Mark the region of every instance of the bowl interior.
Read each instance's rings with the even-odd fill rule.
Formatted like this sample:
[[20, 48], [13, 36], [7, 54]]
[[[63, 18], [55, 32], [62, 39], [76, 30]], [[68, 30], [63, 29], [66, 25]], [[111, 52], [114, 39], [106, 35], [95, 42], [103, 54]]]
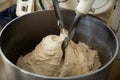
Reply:
[[[18, 18], [7, 25], [2, 32], [0, 42], [2, 44], [0, 44], [2, 51], [7, 58], [13, 63], [16, 64], [16, 63], [18, 59], [21, 55], [24, 55], [29, 52], [33, 50], [35, 47], [42, 39], [44, 37], [50, 34], [54, 34], [58, 35], [59, 33], [59, 29], [56, 23], [56, 19], [55, 16], [54, 11], [45, 11], [41, 12], [37, 12], [26, 15], [19, 18]], [[114, 55], [116, 51], [117, 45], [116, 39], [112, 31], [107, 28], [107, 26], [97, 19], [89, 15], [86, 15], [79, 24], [74, 37], [73, 40], [76, 42], [80, 41], [84, 42], [92, 48], [98, 50], [103, 66], [111, 60]], [[66, 28], [67, 29], [68, 29], [75, 15], [74, 12], [65, 10], [66, 11], [62, 11], [63, 18]]]

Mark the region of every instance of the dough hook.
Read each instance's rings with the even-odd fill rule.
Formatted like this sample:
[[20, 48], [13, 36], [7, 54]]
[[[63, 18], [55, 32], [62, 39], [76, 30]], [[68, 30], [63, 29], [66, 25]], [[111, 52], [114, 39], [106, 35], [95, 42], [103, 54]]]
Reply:
[[[90, 11], [94, 2], [94, 0], [81, 0], [78, 5], [76, 11], [76, 15], [72, 23], [69, 28], [68, 33], [66, 38], [64, 39], [62, 47], [63, 49], [63, 52], [67, 46], [72, 38], [73, 38], [74, 35], [78, 24], [82, 18], [83, 17]], [[61, 32], [62, 32], [64, 28], [64, 24], [61, 17], [61, 13], [59, 7], [58, 0], [52, 0], [53, 2], [54, 9], [56, 16], [58, 25], [60, 28]]]

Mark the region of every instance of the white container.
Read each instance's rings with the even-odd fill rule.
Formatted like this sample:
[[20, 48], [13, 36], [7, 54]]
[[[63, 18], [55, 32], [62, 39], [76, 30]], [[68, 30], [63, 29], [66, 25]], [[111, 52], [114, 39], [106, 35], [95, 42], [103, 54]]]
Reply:
[[[95, 0], [95, 1], [92, 7], [92, 12], [89, 13], [91, 14], [100, 14], [106, 12], [108, 10], [115, 4], [116, 0]], [[59, 3], [61, 8], [69, 9], [74, 10], [75, 10], [80, 0], [58, 0], [62, 2]]]
[[16, 13], [17, 16], [21, 16], [29, 13], [34, 12], [34, 1], [32, 0], [17, 0]]

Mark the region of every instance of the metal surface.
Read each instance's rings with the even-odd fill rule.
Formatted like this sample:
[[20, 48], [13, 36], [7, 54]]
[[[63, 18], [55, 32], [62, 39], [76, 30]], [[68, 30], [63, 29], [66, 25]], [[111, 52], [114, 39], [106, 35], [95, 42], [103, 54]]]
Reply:
[[68, 45], [70, 41], [74, 36], [76, 29], [78, 26], [78, 24], [81, 20], [84, 15], [82, 14], [76, 14], [76, 15], [72, 23], [73, 24], [70, 24], [68, 31], [68, 35], [67, 36], [63, 42], [63, 49], [65, 49]]
[[63, 30], [62, 29], [64, 28], [64, 24], [62, 18], [61, 12], [59, 7], [58, 0], [52, 0], [54, 8], [55, 14], [57, 19], [57, 23], [62, 33]]
[[[116, 56], [118, 53], [118, 41], [114, 32], [110, 29], [103, 23], [97, 19], [93, 17], [88, 15], [81, 20], [81, 23], [77, 24], [80, 26], [76, 29], [76, 31], [75, 35], [73, 39], [76, 42], [80, 41], [84, 42], [92, 48], [98, 50], [102, 64], [102, 67], [99, 69], [93, 72], [91, 72], [87, 74], [78, 76], [64, 77], [57, 78], [55, 77], [51, 77], [40, 75], [34, 74], [21, 69], [15, 65], [17, 61], [17, 60], [21, 55], [25, 55], [25, 54], [33, 49], [42, 39], [44, 37], [50, 34], [59, 34], [59, 28], [57, 27], [55, 13], [54, 15], [54, 11], [44, 11], [40, 12], [37, 12], [26, 15], [18, 18], [7, 25], [4, 28], [1, 32], [0, 37], [0, 55], [3, 59], [1, 63], [6, 65], [7, 66], [3, 68], [0, 67], [0, 69], [6, 70], [6, 67], [13, 73], [11, 74], [4, 74], [4, 72], [2, 71], [0, 71], [0, 78], [2, 77], [2, 79], [0, 79], [1, 80], [9, 80], [11, 79], [7, 76], [12, 76], [13, 79], [10, 80], [107, 80], [107, 74], [109, 70], [109, 68], [111, 64], [114, 60]], [[71, 23], [74, 18], [75, 14], [74, 12], [65, 10], [65, 11], [62, 12], [63, 18], [63, 20], [67, 29], [68, 29], [69, 24]], [[2, 76], [2, 75], [6, 76], [6, 78]]]

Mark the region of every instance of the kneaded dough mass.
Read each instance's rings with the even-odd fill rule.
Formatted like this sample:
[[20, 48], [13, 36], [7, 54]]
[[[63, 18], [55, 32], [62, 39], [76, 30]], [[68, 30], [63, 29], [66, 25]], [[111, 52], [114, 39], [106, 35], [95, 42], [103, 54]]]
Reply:
[[95, 50], [91, 50], [85, 43], [81, 42], [77, 43], [77, 44], [75, 43], [71, 40], [69, 44], [65, 50], [64, 57], [63, 59], [63, 52], [61, 48], [63, 40], [65, 39], [65, 35], [64, 34], [60, 34], [60, 36], [54, 35], [49, 35], [44, 38], [43, 39], [35, 48], [33, 51], [24, 56], [22, 56], [18, 59], [17, 63], [17, 67], [18, 66], [23, 69], [28, 71], [34, 73], [47, 76], [60, 77], [75, 76], [87, 73], [93, 71], [97, 69], [101, 66], [101, 63], [98, 54], [99, 53]]

